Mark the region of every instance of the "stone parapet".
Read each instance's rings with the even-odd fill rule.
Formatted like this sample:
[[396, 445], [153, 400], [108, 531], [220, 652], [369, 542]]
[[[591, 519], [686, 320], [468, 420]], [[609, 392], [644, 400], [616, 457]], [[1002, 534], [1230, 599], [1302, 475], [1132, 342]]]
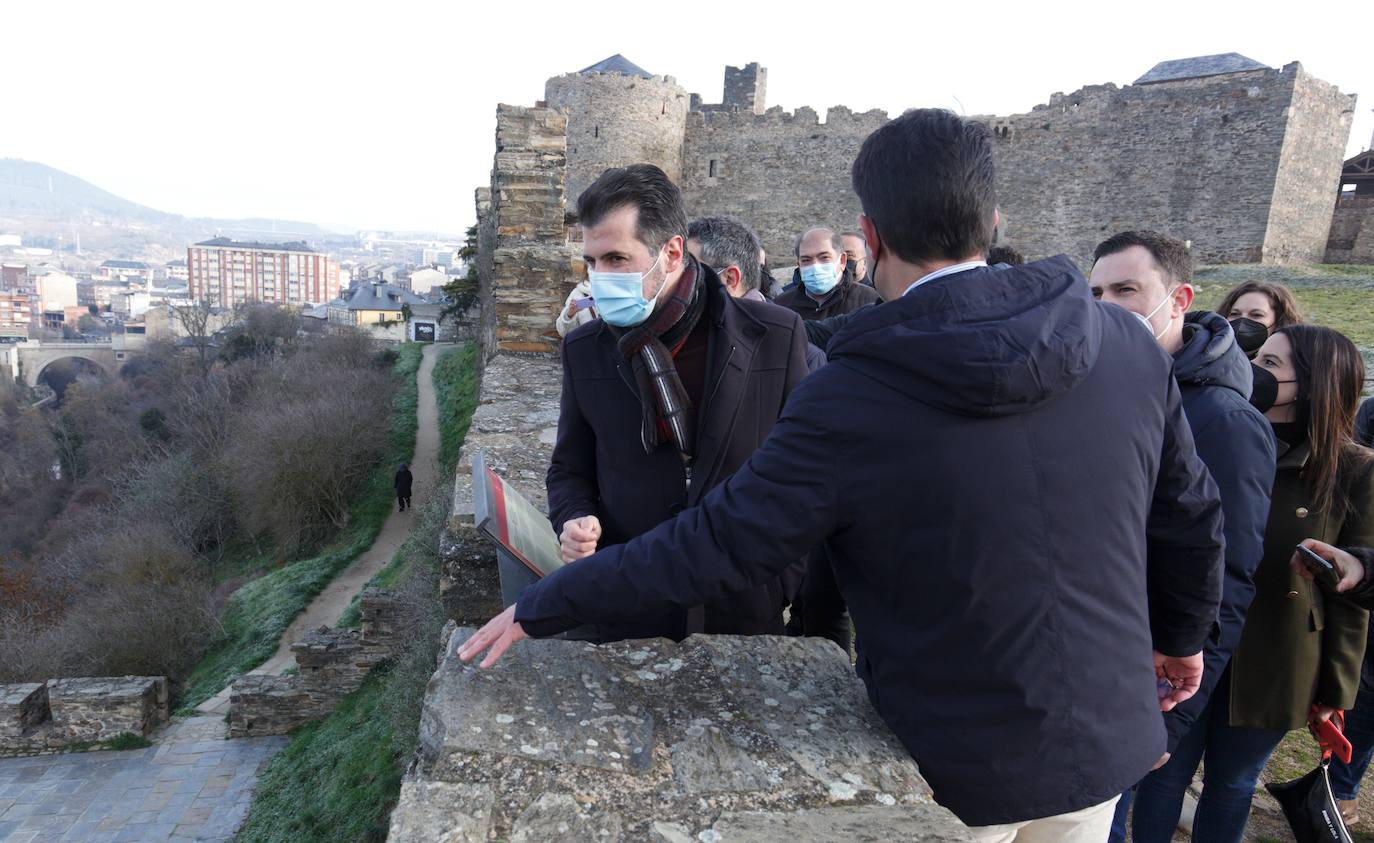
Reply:
[[43, 721], [50, 719], [48, 689], [46, 683], [20, 683], [22, 684], [0, 685], [0, 744], [9, 741], [16, 741], [34, 732]]
[[557, 359], [502, 353], [489, 362], [484, 372], [480, 402], [473, 416], [459, 459], [450, 518], [441, 540], [441, 593], [447, 616], [466, 624], [480, 624], [503, 610], [494, 545], [474, 527], [471, 470], [472, 456], [480, 449], [485, 455], [486, 464], [542, 511], [547, 511], [545, 479], [557, 431], [562, 371]]
[[296, 727], [327, 716], [338, 703], [335, 695], [328, 693], [322, 694], [307, 688], [298, 676], [281, 676], [262, 674], [248, 674], [235, 681], [231, 690], [229, 720], [229, 737], [238, 738], [285, 734]]
[[322, 625], [291, 646], [299, 670], [296, 675], [247, 674], [236, 680], [231, 688], [229, 713], [229, 736], [233, 738], [283, 734], [300, 725], [326, 717], [351, 693], [360, 687], [372, 669], [395, 653], [404, 634], [405, 600], [385, 589], [365, 589], [360, 601], [361, 629], [336, 629]]
[[168, 683], [165, 677], [87, 677], [54, 679], [47, 682], [0, 685], [0, 755], [35, 754], [57, 751], [76, 745], [104, 742], [125, 734], [144, 737], [169, 719]]
[[390, 841], [469, 840], [888, 840], [951, 841], [972, 839], [953, 815], [937, 805], [913, 761], [871, 707], [846, 658], [825, 640], [781, 637], [693, 636], [680, 645], [661, 639], [602, 645], [556, 640], [523, 641], [487, 672], [458, 661], [455, 651], [473, 630], [459, 628], [448, 638], [439, 666], [427, 688], [421, 722], [421, 751], [393, 814]]
[[52, 680], [48, 684], [48, 695], [54, 733], [48, 742], [64, 744], [91, 741], [107, 740], [123, 733], [143, 736], [168, 719], [170, 713], [168, 685], [165, 677], [128, 677], [68, 678]]

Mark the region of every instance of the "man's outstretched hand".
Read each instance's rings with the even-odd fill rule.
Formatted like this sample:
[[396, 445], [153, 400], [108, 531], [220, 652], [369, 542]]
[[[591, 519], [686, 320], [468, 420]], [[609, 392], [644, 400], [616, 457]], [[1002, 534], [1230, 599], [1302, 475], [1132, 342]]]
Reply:
[[491, 668], [514, 643], [529, 637], [518, 622], [514, 619], [515, 605], [511, 604], [506, 610], [486, 624], [460, 647], [458, 653], [460, 660], [467, 663], [490, 647], [490, 651], [479, 666], [483, 669]]
[[1190, 698], [1199, 690], [1204, 664], [1202, 652], [1186, 657], [1171, 657], [1155, 651], [1153, 655], [1157, 679], [1162, 683], [1167, 682], [1171, 690], [1166, 691], [1160, 698], [1160, 710], [1166, 712]]

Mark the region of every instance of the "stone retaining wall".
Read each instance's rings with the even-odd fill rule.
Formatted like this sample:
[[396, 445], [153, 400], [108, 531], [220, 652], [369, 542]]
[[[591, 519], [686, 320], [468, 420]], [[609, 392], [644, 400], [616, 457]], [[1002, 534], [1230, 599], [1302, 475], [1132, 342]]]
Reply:
[[78, 744], [108, 741], [122, 734], [145, 736], [169, 719], [169, 695], [166, 677], [90, 677], [54, 679], [47, 682], [0, 685], [0, 755], [45, 754]]
[[367, 589], [360, 600], [361, 629], [338, 629], [322, 626], [291, 646], [300, 673], [288, 676], [248, 674], [237, 679], [230, 690], [229, 737], [234, 738], [285, 734], [299, 725], [323, 718], [336, 709], [345, 696], [359, 688], [371, 670], [394, 653], [404, 629], [405, 604], [395, 595], [383, 589]]

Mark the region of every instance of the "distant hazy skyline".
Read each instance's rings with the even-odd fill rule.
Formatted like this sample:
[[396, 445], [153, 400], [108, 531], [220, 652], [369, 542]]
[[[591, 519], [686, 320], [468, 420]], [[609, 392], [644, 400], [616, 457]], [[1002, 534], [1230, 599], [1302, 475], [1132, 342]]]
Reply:
[[474, 221], [473, 190], [489, 180], [496, 103], [531, 104], [542, 97], [544, 80], [620, 53], [652, 73], [672, 75], [687, 89], [719, 102], [724, 66], [757, 61], [767, 68], [769, 106], [901, 110], [919, 106], [947, 107], [969, 114], [1012, 114], [1089, 84], [1128, 84], [1161, 60], [1235, 51], [1275, 68], [1297, 59], [1313, 75], [1359, 95], [1347, 156], [1368, 147], [1374, 124], [1374, 64], [1359, 45], [1356, 25], [1362, 4], [1311, 2], [1264, 14], [1254, 5], [1163, 2], [1132, 5], [991, 3], [827, 5], [796, 7], [704, 0], [673, 7], [630, 2], [486, 4], [387, 2], [80, 2], [19, 0], [0, 9], [0, 155], [50, 164], [134, 202], [189, 216], [285, 218], [348, 227], [435, 230], [458, 234]]

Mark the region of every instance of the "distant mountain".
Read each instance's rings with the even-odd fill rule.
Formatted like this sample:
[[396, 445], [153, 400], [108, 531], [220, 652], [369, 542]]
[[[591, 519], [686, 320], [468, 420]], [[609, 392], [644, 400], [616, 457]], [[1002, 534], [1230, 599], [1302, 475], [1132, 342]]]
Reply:
[[189, 218], [147, 207], [112, 194], [73, 175], [40, 163], [11, 158], [0, 158], [0, 215], [54, 219], [76, 222], [96, 219], [139, 223], [175, 228], [185, 227], [230, 233], [277, 233], [283, 235], [319, 235], [323, 230], [314, 223], [256, 218], [239, 220], [208, 218]]
[[36, 213], [45, 216], [110, 218], [153, 223], [169, 223], [176, 221], [176, 216], [123, 199], [72, 175], [43, 164], [10, 158], [0, 158], [0, 212]]

